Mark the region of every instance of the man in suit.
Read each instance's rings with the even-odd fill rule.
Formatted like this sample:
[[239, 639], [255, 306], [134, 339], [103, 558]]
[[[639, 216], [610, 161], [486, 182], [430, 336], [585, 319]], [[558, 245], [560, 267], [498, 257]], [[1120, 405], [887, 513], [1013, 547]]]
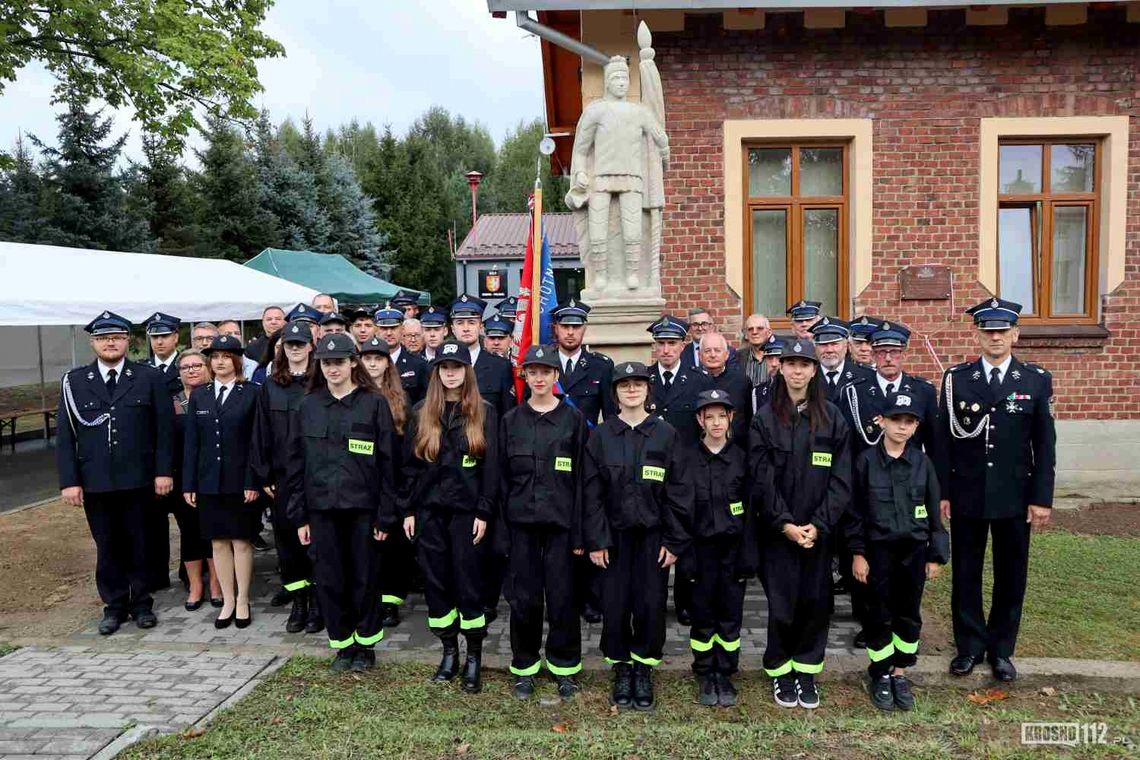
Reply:
[[428, 380], [428, 366], [422, 357], [405, 349], [402, 344], [402, 325], [404, 318], [403, 312], [389, 304], [378, 309], [373, 315], [376, 326], [376, 336], [387, 343], [389, 350], [389, 360], [396, 369], [402, 385], [408, 397], [409, 409], [426, 395]]
[[[695, 368], [701, 368], [701, 342], [704, 336], [718, 330], [711, 316], [703, 307], [689, 308], [689, 331], [690, 343], [684, 347], [681, 361], [688, 366]], [[729, 345], [729, 352], [728, 363], [733, 364], [736, 360], [736, 349]]]
[[[1052, 411], [1053, 391], [1051, 374], [1040, 366], [1019, 360], [1011, 352], [1019, 337], [1020, 304], [993, 297], [966, 311], [973, 316], [981, 354], [978, 359], [953, 366], [944, 373], [934, 446], [936, 467], [942, 489], [941, 514], [944, 522], [951, 519], [952, 582], [952, 616], [957, 655], [950, 664], [950, 673], [965, 676], [987, 655], [995, 678], [1006, 683], [1017, 678], [1012, 659], [1021, 617], [1026, 582], [1031, 528], [1042, 528], [1049, 523], [1054, 490], [1056, 435]], [[989, 618], [983, 615], [982, 576], [987, 540], [992, 535], [993, 585]]]
[[96, 583], [105, 608], [99, 631], [103, 635], [111, 635], [131, 616], [140, 628], [152, 628], [156, 623], [147, 574], [145, 511], [152, 507], [154, 496], [166, 496], [173, 488], [173, 402], [161, 376], [152, 368], [126, 359], [130, 322], [106, 310], [85, 327], [97, 358], [91, 364], [73, 369], [63, 376], [58, 412], [59, 423], [56, 456], [62, 500], [70, 506], [83, 507], [97, 550]]
[[250, 339], [244, 350], [244, 356], [256, 363], [261, 364], [268, 340], [271, 336], [280, 331], [287, 321], [285, 312], [281, 307], [270, 305], [263, 310], [262, 321], [263, 333]]
[[468, 347], [482, 398], [492, 405], [499, 417], [515, 404], [514, 373], [510, 361], [482, 348], [480, 341], [480, 330], [486, 304], [481, 299], [462, 293], [452, 304], [450, 310], [450, 324], [456, 340]]
[[557, 347], [560, 367], [560, 386], [563, 392], [582, 413], [591, 429], [602, 420], [616, 413], [615, 401], [610, 389], [613, 366], [612, 360], [604, 354], [590, 351], [584, 347], [584, 340], [587, 329], [590, 306], [572, 298], [558, 305], [552, 313], [553, 333]]

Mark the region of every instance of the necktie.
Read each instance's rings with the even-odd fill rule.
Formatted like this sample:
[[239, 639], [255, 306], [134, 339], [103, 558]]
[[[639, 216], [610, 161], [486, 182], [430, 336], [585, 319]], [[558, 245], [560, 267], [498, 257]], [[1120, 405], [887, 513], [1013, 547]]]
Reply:
[[838, 371], [833, 371], [826, 372], [828, 386], [832, 388], [836, 387]]
[[669, 370], [665, 370], [663, 373], [663, 377], [665, 384], [666, 389], [671, 388], [673, 377], [673, 372]]
[[108, 393], [114, 394], [117, 384], [117, 370], [113, 369], [109, 369], [105, 383]]
[[574, 366], [574, 362], [572, 358], [571, 359], [567, 359], [565, 369], [565, 375], [568, 376], [572, 374]]
[[989, 384], [991, 399], [996, 401], [1000, 393], [1001, 378], [1000, 375], [1000, 368], [995, 367], [990, 370], [990, 377]]
[[885, 392], [888, 397], [893, 395], [895, 390], [895, 383], [888, 383]]
[[224, 398], [227, 390], [226, 386], [222, 386], [219, 390], [216, 399], [216, 404], [219, 409], [224, 403]]

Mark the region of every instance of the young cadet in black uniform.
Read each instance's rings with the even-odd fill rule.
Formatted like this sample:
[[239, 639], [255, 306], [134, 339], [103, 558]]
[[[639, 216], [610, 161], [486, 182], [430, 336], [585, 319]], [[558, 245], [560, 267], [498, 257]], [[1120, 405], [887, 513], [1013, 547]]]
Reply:
[[[967, 675], [987, 652], [995, 678], [1007, 682], [1014, 680], [1017, 673], [1011, 661], [1020, 622], [1026, 581], [1031, 527], [1039, 529], [1048, 524], [1054, 491], [1056, 438], [1052, 411], [1053, 391], [1051, 375], [1042, 367], [1016, 359], [1011, 352], [1017, 340], [1020, 305], [996, 297], [970, 308], [982, 353], [979, 359], [949, 368], [943, 377], [934, 457], [943, 491], [942, 519], [951, 523], [953, 573], [952, 612], [957, 655], [949, 666], [952, 674]], [[991, 610], [987, 622], [982, 609], [982, 575], [988, 534], [993, 536], [994, 579]]]
[[286, 631], [316, 633], [324, 629], [318, 598], [313, 591], [313, 569], [308, 550], [300, 543], [296, 529], [287, 512], [290, 496], [288, 485], [288, 441], [295, 416], [305, 392], [312, 363], [312, 345], [310, 328], [305, 322], [293, 322], [284, 327], [273, 361], [274, 370], [259, 389], [250, 464], [265, 493], [272, 499], [271, 513], [282, 586], [292, 595], [292, 608], [286, 623]]
[[311, 374], [309, 391], [301, 400], [288, 438], [288, 512], [301, 544], [313, 547], [317, 594], [335, 657], [331, 665], [332, 672], [361, 671], [375, 667], [374, 645], [383, 638], [379, 596], [379, 552], [376, 545], [400, 526], [393, 480], [394, 429], [388, 404], [368, 377], [358, 359], [353, 339], [345, 333], [322, 337], [314, 353], [318, 368]]
[[429, 305], [420, 316], [420, 320], [424, 335], [424, 346], [420, 354], [421, 358], [429, 362], [435, 358], [435, 352], [446, 338], [448, 330], [447, 309], [441, 306]]
[[813, 709], [820, 704], [814, 677], [822, 670], [830, 616], [831, 554], [830, 537], [850, 499], [851, 468], [848, 426], [835, 406], [826, 401], [813, 343], [795, 338], [786, 343], [770, 404], [761, 408], [753, 418], [750, 441], [753, 499], [757, 506], [761, 539], [761, 573], [768, 599], [768, 639], [763, 661], [766, 674], [773, 679], [774, 699], [779, 706]]
[[573, 554], [581, 554], [581, 474], [583, 450], [588, 433], [582, 413], [552, 393], [559, 374], [558, 352], [551, 346], [531, 346], [522, 364], [530, 394], [527, 401], [507, 412], [499, 428], [503, 482], [501, 503], [503, 520], [495, 529], [496, 550], [509, 557], [508, 594], [511, 607], [510, 625], [515, 696], [523, 701], [534, 694], [536, 674], [540, 671], [544, 600], [549, 628], [546, 643], [546, 667], [555, 678], [560, 696], [570, 700], [578, 689], [573, 678], [581, 669], [581, 634], [573, 592]]
[[481, 653], [488, 623], [484, 609], [484, 538], [497, 507], [500, 473], [498, 445], [498, 415], [480, 396], [466, 346], [453, 340], [443, 343], [430, 368], [427, 397], [413, 409], [405, 439], [402, 503], [405, 536], [417, 542], [417, 558], [424, 576], [429, 628], [442, 641], [443, 655], [432, 681], [450, 681], [458, 674], [458, 634], [462, 631], [468, 643], [461, 688], [471, 694], [481, 690]]
[[703, 433], [701, 442], [688, 447], [687, 473], [694, 484], [695, 502], [692, 531], [695, 572], [690, 643], [694, 659], [692, 668], [698, 679], [698, 702], [707, 706], [731, 706], [736, 704], [737, 692], [730, 678], [738, 669], [740, 639], [746, 578], [756, 573], [758, 561], [755, 529], [749, 495], [750, 481], [745, 447], [732, 444], [734, 405], [728, 394], [720, 389], [699, 393], [696, 414]]
[[[155, 498], [154, 507], [144, 512], [149, 585], [152, 592], [169, 587], [170, 540], [168, 515], [180, 511], [179, 505], [184, 505], [180, 494], [173, 491], [165, 496]], [[172, 400], [183, 389], [178, 369], [178, 331], [181, 323], [178, 318], [158, 312], [143, 322], [152, 353], [150, 364], [162, 377]]]
[[583, 472], [583, 540], [592, 562], [603, 570], [603, 624], [601, 650], [615, 672], [611, 700], [618, 708], [653, 709], [652, 668], [661, 663], [664, 640], [668, 570], [689, 548], [693, 495], [692, 481], [684, 471], [684, 450], [680, 436], [666, 421], [650, 413], [649, 380], [652, 371], [637, 361], [615, 365], [612, 384], [620, 413], [596, 427], [587, 444]]
[[374, 315], [376, 326], [376, 336], [388, 343], [389, 358], [395, 367], [397, 376], [406, 392], [409, 406], [419, 402], [426, 392], [428, 369], [426, 361], [421, 357], [403, 348], [402, 341], [402, 325], [404, 317], [401, 311], [388, 305], [377, 310]]
[[779, 362], [785, 344], [784, 340], [772, 334], [763, 345], [762, 353], [768, 370], [768, 380], [755, 387], [752, 394], [752, 407], [754, 415], [763, 406], [771, 401], [771, 391], [774, 385], [776, 375], [779, 374]]
[[141, 629], [156, 625], [147, 570], [145, 512], [153, 507], [153, 498], [167, 495], [172, 490], [173, 402], [162, 377], [151, 368], [126, 359], [131, 324], [120, 316], [106, 310], [86, 326], [96, 358], [91, 364], [70, 370], [63, 376], [57, 417], [59, 421], [56, 457], [61, 498], [68, 505], [83, 508], [97, 550], [96, 582], [105, 610], [99, 626], [100, 635], [112, 635], [130, 615]]
[[879, 710], [914, 709], [914, 698], [904, 670], [915, 664], [921, 626], [921, 599], [926, 578], [934, 578], [949, 558], [949, 540], [934, 504], [939, 503], [940, 491], [933, 463], [919, 448], [915, 434], [927, 412], [925, 395], [901, 392], [894, 395], [890, 405], [882, 410], [883, 435], [877, 444], [856, 456], [853, 477], [853, 505], [848, 511], [845, 526], [847, 543], [853, 554], [853, 580], [867, 587], [866, 627], [871, 701]]
[[250, 598], [253, 558], [252, 540], [261, 530], [261, 510], [256, 501], [258, 495], [256, 479], [249, 465], [258, 387], [244, 382], [241, 375], [243, 348], [238, 338], [223, 334], [215, 337], [207, 353], [215, 381], [193, 391], [188, 405], [183, 457], [183, 498], [197, 510], [203, 538], [211, 540], [214, 564], [223, 593], [223, 608], [215, 622], [215, 628], [223, 629], [234, 623], [239, 628], [248, 627], [252, 621]]

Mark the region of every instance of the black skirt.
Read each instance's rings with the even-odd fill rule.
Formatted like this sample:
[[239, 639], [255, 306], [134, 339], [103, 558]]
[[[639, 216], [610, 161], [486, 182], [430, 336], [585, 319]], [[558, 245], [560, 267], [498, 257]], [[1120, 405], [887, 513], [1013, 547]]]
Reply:
[[202, 538], [209, 540], [220, 539], [237, 539], [250, 541], [261, 532], [261, 503], [258, 499], [249, 504], [245, 503], [243, 494], [223, 494], [219, 495], [198, 493], [197, 498], [197, 508]]

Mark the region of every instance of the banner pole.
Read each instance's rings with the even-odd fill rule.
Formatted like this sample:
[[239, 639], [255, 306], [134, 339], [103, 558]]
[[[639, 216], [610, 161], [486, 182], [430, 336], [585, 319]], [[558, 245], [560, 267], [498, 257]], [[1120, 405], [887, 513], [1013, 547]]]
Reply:
[[531, 317], [531, 346], [539, 345], [540, 336], [541, 288], [543, 274], [542, 267], [542, 189], [540, 179], [536, 178], [534, 193], [533, 235], [533, 262], [531, 282], [531, 297], [530, 301]]

